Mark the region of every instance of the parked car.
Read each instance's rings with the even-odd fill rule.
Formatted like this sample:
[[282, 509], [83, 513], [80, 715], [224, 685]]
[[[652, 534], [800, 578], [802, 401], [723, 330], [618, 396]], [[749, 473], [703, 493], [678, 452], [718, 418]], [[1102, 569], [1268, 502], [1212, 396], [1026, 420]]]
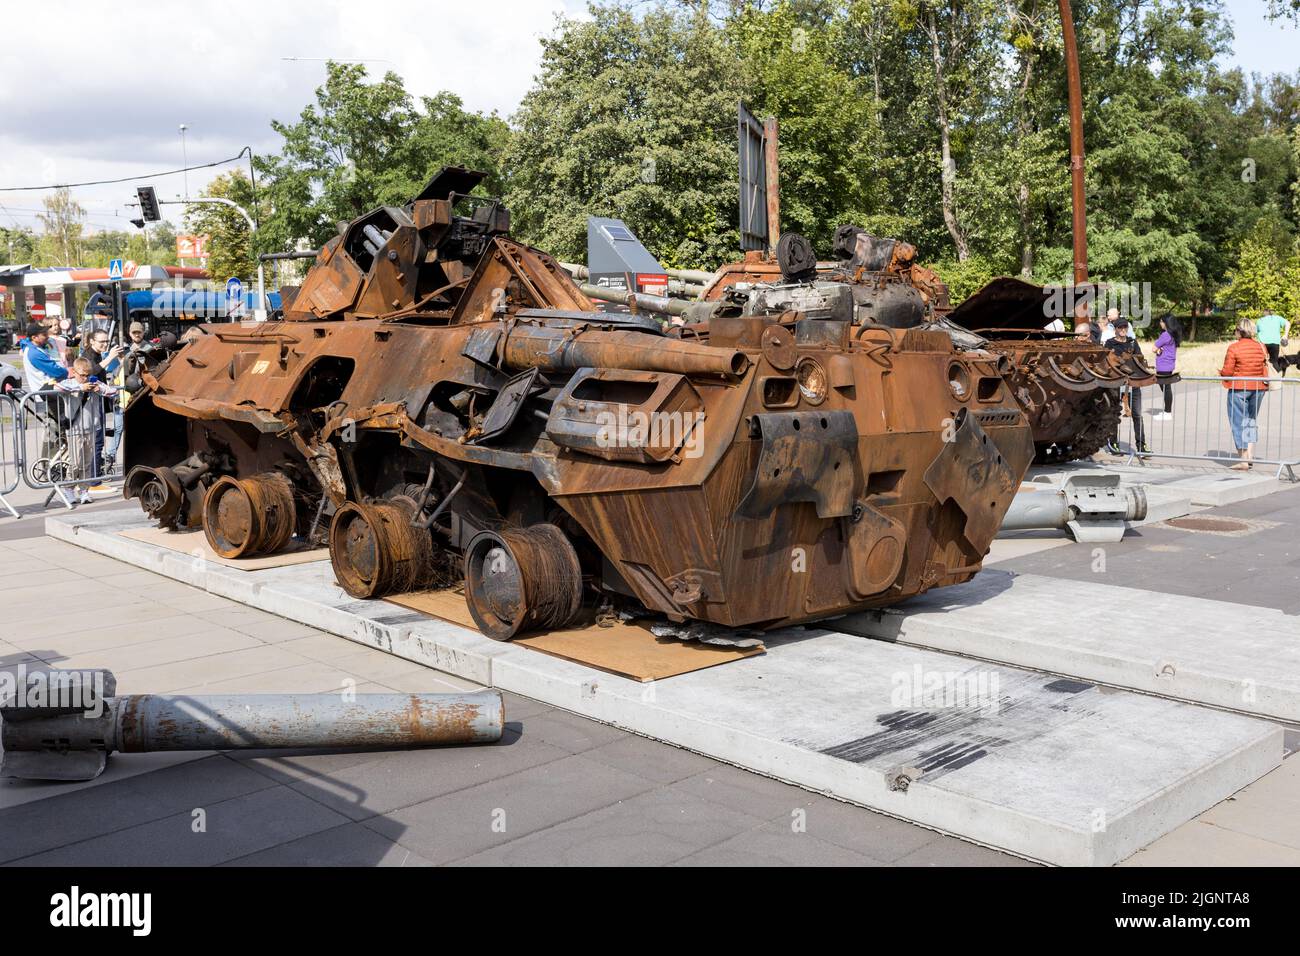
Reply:
[[0, 354], [6, 353], [14, 348], [15, 342], [15, 335], [13, 329], [8, 321], [0, 320]]
[[23, 379], [21, 370], [13, 365], [6, 363], [0, 363], [0, 394], [4, 394], [21, 387]]

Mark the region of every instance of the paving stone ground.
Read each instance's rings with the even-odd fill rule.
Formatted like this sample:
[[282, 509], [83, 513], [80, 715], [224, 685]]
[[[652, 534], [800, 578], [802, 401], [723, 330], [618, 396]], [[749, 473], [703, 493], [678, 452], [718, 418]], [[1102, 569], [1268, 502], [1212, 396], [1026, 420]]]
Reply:
[[[61, 785], [0, 781], [0, 863], [7, 865], [585, 865], [1025, 865], [1016, 858], [805, 791], [516, 696], [507, 695], [507, 734], [499, 746], [369, 754], [262, 753], [118, 755], [103, 778], [91, 784]], [[360, 691], [451, 691], [474, 685], [44, 537], [43, 518], [0, 519], [0, 666], [24, 661], [113, 668], [122, 692], [329, 692], [352, 680]], [[1272, 607], [1300, 616], [1300, 564], [1292, 530], [1300, 519], [1300, 488], [1207, 513], [1277, 522], [1245, 537], [1230, 538], [1149, 526], [1108, 547], [1107, 583]], [[1297, 865], [1300, 857], [1300, 763], [1287, 759], [1281, 768], [1135, 855], [1125, 865]], [[1004, 560], [998, 567], [1061, 578], [1096, 581], [1090, 548], [1065, 546]]]
[[[116, 755], [107, 773], [92, 784], [62, 785], [0, 780], [0, 865], [595, 865], [1026, 865], [1019, 859], [821, 796], [514, 695], [506, 695], [506, 738], [495, 746], [364, 754], [260, 753]], [[0, 666], [21, 662], [110, 667], [122, 693], [229, 692], [330, 692], [353, 680], [358, 692], [440, 692], [473, 688], [468, 682], [244, 606], [43, 536], [42, 517], [0, 520]]]

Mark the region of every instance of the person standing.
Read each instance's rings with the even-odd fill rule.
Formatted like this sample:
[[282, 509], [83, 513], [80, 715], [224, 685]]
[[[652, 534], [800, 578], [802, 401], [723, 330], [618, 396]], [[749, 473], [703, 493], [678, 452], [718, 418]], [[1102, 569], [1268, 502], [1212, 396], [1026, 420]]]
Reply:
[[[99, 390], [98, 399], [87, 399], [87, 401], [98, 401], [103, 407], [97, 420], [99, 431], [94, 437], [94, 451], [96, 462], [95, 477], [111, 471], [115, 463], [122, 425], [122, 414], [117, 401], [117, 391]], [[87, 360], [93, 381], [108, 385], [121, 365], [126, 348], [122, 345], [112, 346], [109, 332], [103, 328], [95, 328], [90, 333], [86, 344], [81, 351], [81, 357]], [[106, 450], [107, 413], [112, 410], [113, 436]]]
[[100, 458], [104, 431], [105, 405], [117, 396], [117, 388], [97, 380], [92, 373], [92, 362], [82, 355], [73, 361], [70, 377], [57, 383], [56, 388], [71, 395], [65, 407], [69, 423], [67, 433], [74, 470], [73, 478], [84, 480], [87, 484], [80, 487], [79, 499], [82, 504], [92, 502], [89, 484], [96, 484], [100, 474]]
[[54, 396], [46, 397], [39, 394], [42, 390], [48, 389], [68, 378], [69, 370], [58, 361], [50, 346], [50, 335], [47, 326], [32, 321], [27, 328], [27, 336], [22, 343], [23, 372], [25, 390], [34, 397], [29, 399], [32, 411], [43, 420], [41, 443], [41, 457], [48, 459], [52, 456], [60, 441], [62, 430], [58, 401]]
[[1173, 400], [1173, 386], [1181, 379], [1176, 370], [1177, 351], [1183, 340], [1183, 331], [1177, 318], [1170, 313], [1159, 320], [1162, 331], [1155, 343], [1154, 350], [1156, 357], [1157, 382], [1163, 392], [1164, 406], [1163, 411], [1153, 415], [1153, 420], [1168, 420], [1172, 418]]
[[1289, 343], [1289, 322], [1280, 315], [1270, 312], [1256, 321], [1256, 337], [1259, 343], [1265, 347], [1270, 365], [1281, 373], [1284, 369], [1280, 367], [1281, 348]]
[[1240, 462], [1230, 468], [1243, 471], [1250, 469], [1254, 445], [1258, 437], [1258, 416], [1263, 397], [1268, 388], [1268, 351], [1256, 338], [1256, 325], [1252, 320], [1243, 318], [1236, 325], [1237, 339], [1228, 347], [1224, 365], [1218, 372], [1225, 380], [1223, 384], [1227, 391], [1227, 409], [1234, 442]]
[[[1150, 449], [1145, 440], [1144, 423], [1142, 417], [1142, 397], [1140, 388], [1136, 389], [1126, 385], [1121, 389], [1131, 414], [1134, 444], [1134, 452], [1140, 454], [1149, 453]], [[1130, 336], [1130, 325], [1127, 319], [1117, 318], [1112, 324], [1114, 333], [1107, 343], [1108, 348], [1120, 358], [1130, 355], [1143, 359], [1140, 346], [1135, 338]], [[1108, 444], [1108, 449], [1113, 453], [1120, 453], [1116, 434]]]
[[48, 329], [43, 325], [33, 322], [28, 325], [26, 338], [22, 344], [22, 352], [25, 386], [27, 392], [34, 393], [68, 377], [68, 369], [57, 360], [48, 348], [50, 337]]
[[1100, 344], [1107, 345], [1116, 334], [1116, 323], [1120, 320], [1118, 309], [1113, 307], [1108, 309], [1104, 316], [1098, 316], [1095, 329], [1093, 334], [1094, 340]]

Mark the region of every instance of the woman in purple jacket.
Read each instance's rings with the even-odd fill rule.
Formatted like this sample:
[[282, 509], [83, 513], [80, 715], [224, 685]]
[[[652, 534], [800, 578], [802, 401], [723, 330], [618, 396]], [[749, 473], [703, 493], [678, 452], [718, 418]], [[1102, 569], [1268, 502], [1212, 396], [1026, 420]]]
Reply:
[[1170, 314], [1159, 319], [1162, 331], [1155, 344], [1157, 382], [1163, 391], [1164, 403], [1164, 411], [1153, 415], [1153, 420], [1167, 420], [1172, 418], [1173, 394], [1173, 385], [1181, 379], [1175, 370], [1176, 366], [1177, 350], [1183, 339], [1183, 331], [1177, 318]]

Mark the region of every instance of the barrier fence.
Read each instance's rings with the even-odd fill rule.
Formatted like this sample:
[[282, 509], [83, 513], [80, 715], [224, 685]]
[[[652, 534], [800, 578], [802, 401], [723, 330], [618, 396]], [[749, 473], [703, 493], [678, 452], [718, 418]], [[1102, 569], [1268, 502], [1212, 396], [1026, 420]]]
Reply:
[[19, 513], [6, 498], [18, 488], [21, 479], [21, 464], [19, 420], [20, 414], [18, 404], [8, 393], [0, 394], [0, 509], [17, 518]]
[[1296, 468], [1300, 463], [1300, 379], [1199, 376], [1185, 376], [1166, 386], [1157, 383], [1125, 394], [1126, 417], [1122, 418], [1117, 437], [1118, 450], [1130, 463], [1154, 458], [1205, 461], [1229, 467], [1241, 465], [1240, 449], [1250, 448], [1250, 466], [1255, 470], [1275, 470], [1275, 477], [1297, 480]]
[[34, 490], [47, 490], [46, 507], [56, 498], [69, 509], [78, 501], [91, 501], [90, 489], [104, 488], [122, 476], [118, 462], [122, 420], [118, 393], [106, 394], [95, 391], [52, 388], [30, 393], [8, 393], [0, 398], [0, 508], [17, 518], [18, 513], [6, 497], [16, 491], [20, 483]]

